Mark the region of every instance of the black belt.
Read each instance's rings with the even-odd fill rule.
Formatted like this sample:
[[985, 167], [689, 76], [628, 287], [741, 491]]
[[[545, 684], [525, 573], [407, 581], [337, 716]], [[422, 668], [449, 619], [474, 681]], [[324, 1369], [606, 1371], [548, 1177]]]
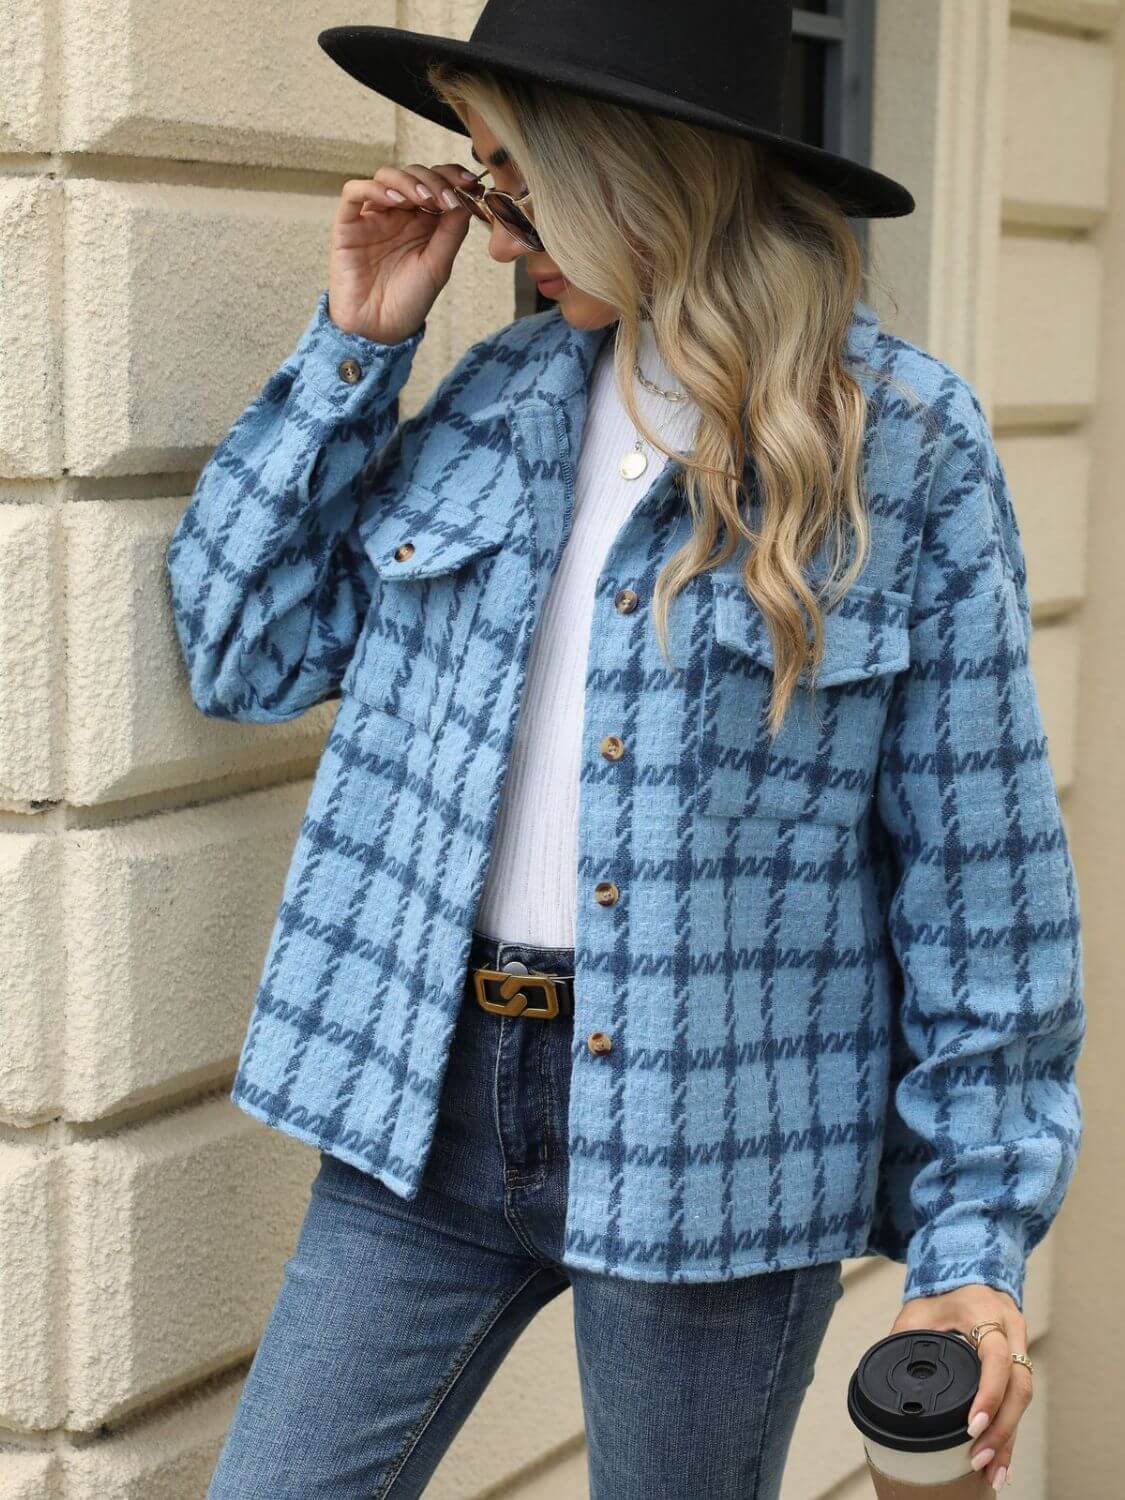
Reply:
[[543, 1019], [574, 1015], [574, 975], [560, 975], [501, 970], [484, 967], [470, 967], [469, 974], [477, 1003], [482, 1009], [495, 1014]]

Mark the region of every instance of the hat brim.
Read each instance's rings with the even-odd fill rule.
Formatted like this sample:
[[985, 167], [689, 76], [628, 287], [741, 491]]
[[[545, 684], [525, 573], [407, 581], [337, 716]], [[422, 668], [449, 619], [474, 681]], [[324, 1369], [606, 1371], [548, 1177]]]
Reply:
[[878, 218], [906, 216], [916, 208], [914, 197], [903, 184], [855, 161], [731, 117], [634, 82], [556, 59], [540, 61], [495, 46], [381, 26], [340, 26], [320, 31], [317, 44], [350, 76], [392, 102], [459, 134], [470, 134], [460, 118], [425, 82], [426, 65], [437, 60], [487, 69], [499, 75], [557, 85], [581, 94], [762, 142], [829, 195], [848, 216]]

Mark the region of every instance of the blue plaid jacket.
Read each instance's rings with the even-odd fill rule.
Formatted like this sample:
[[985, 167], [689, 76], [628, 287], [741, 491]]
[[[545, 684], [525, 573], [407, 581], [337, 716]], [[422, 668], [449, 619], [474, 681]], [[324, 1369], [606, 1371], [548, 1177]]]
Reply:
[[[906, 1298], [980, 1281], [1022, 1298], [1026, 1258], [1061, 1207], [1083, 1126], [1073, 1071], [1084, 1033], [1078, 898], [1027, 651], [1031, 629], [1024, 558], [1006, 480], [974, 388], [946, 364], [886, 330], [860, 301], [847, 350], [869, 399], [865, 463], [873, 548], [861, 578], [829, 618], [817, 693], [802, 687], [774, 744], [761, 724], [773, 667], [768, 632], [736, 576], [742, 556], [692, 581], [670, 612], [671, 669], [659, 653], [648, 608], [657, 571], [690, 530], [678, 462], [663, 468], [615, 538], [597, 583], [587, 674], [578, 838], [579, 883], [566, 1253], [568, 1264], [650, 1281], [704, 1281], [876, 1253], [907, 1263]], [[167, 549], [174, 619], [196, 706], [214, 718], [265, 723], [292, 719], [325, 698], [340, 698], [296, 842], [231, 1096], [245, 1112], [372, 1173], [405, 1199], [417, 1193], [428, 1154], [534, 628], [569, 528], [589, 376], [607, 330], [573, 330], [556, 308], [517, 320], [472, 345], [413, 417], [399, 421], [398, 396], [426, 327], [393, 346], [342, 333], [329, 319], [325, 290], [297, 346], [219, 443]], [[595, 1056], [586, 1040], [595, 1028], [612, 1034], [613, 1050]], [[619, 760], [600, 753], [607, 732], [625, 740]], [[641, 597], [632, 613], [614, 605], [626, 585]]]

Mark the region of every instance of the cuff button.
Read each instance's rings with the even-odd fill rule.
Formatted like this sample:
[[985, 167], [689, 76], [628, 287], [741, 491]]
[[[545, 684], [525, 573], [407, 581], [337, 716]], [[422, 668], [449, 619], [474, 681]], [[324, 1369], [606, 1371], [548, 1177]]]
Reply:
[[346, 357], [338, 367], [338, 374], [343, 381], [352, 384], [358, 383], [362, 378], [363, 373], [361, 365], [354, 357]]

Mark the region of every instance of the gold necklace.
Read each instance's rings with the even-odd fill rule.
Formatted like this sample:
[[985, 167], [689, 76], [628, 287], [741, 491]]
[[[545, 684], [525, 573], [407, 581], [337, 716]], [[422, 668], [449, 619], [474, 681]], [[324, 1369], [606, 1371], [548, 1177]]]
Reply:
[[[633, 449], [627, 451], [622, 457], [619, 467], [619, 472], [624, 479], [631, 480], [640, 477], [648, 468], [648, 459], [643, 450], [644, 440], [638, 431]], [[687, 393], [664, 390], [646, 377], [640, 368], [639, 361], [635, 361], [634, 372], [641, 383], [648, 390], [673, 402], [679, 402], [687, 399]]]

